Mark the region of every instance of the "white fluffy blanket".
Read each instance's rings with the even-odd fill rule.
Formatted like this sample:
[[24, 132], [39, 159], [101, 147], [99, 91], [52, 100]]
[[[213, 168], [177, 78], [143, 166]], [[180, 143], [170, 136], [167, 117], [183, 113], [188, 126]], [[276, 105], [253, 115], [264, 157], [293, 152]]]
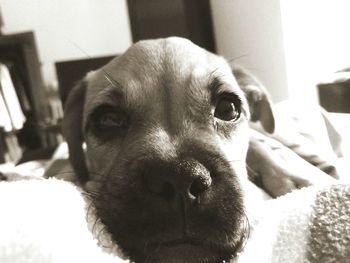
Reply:
[[[85, 201], [79, 190], [70, 183], [53, 179], [44, 180], [30, 180], [0, 183], [0, 263], [8, 263], [33, 262], [37, 263], [102, 262], [125, 262], [117, 256], [118, 252], [117, 248], [110, 242], [108, 233], [104, 233], [102, 224], [93, 217], [93, 211]], [[350, 262], [350, 186], [340, 184], [324, 187], [310, 187], [295, 191], [285, 196], [259, 204], [250, 214], [250, 220], [252, 228], [251, 234], [244, 249], [235, 261], [240, 263], [251, 262], [282, 262], [286, 263], [315, 262]], [[88, 223], [86, 223], [86, 216], [89, 211]]]
[[70, 183], [64, 181], [52, 179], [44, 180], [33, 179], [10, 182], [0, 182], [0, 263], [48, 263], [93, 262], [123, 262], [122, 260], [104, 252], [97, 244], [97, 242], [88, 228], [86, 221], [86, 213], [87, 207], [82, 196], [77, 188]]
[[256, 208], [251, 215], [251, 219], [252, 231], [249, 239], [243, 251], [237, 260], [240, 263], [256, 262], [263, 263], [320, 263], [328, 263], [332, 262], [337, 263], [343, 263], [350, 262], [350, 184], [334, 184], [327, 186], [314, 186], [293, 191], [293, 192], [279, 198], [267, 201], [262, 205]]

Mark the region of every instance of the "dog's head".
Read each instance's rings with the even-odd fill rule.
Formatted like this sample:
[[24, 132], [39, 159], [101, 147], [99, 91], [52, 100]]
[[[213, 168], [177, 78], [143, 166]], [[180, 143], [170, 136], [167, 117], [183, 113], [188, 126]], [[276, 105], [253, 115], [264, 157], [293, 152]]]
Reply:
[[[117, 243], [132, 260], [146, 262], [217, 262], [231, 258], [240, 247], [247, 233], [242, 186], [246, 179], [245, 160], [248, 144], [248, 122], [251, 117], [255, 121], [260, 120], [267, 130], [272, 131], [274, 125], [268, 100], [259, 83], [240, 67], [231, 68], [224, 59], [206, 51], [187, 40], [178, 37], [137, 42], [123, 54], [99, 70], [89, 74], [71, 93], [65, 107], [64, 131], [69, 147], [71, 162], [81, 182], [93, 181], [96, 187], [94, 201], [99, 216]], [[83, 141], [87, 147], [85, 157], [82, 148]]]

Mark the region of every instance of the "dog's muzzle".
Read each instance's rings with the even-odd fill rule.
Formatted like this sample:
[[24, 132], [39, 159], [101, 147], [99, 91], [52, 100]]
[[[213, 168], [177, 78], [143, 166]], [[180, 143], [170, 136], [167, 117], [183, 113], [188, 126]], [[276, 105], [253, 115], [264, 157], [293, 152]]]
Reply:
[[132, 160], [127, 160], [110, 173], [99, 191], [99, 195], [95, 200], [98, 215], [111, 233], [117, 243], [131, 259], [137, 262], [218, 262], [232, 258], [240, 247], [247, 233], [247, 225], [239, 182], [231, 165], [221, 154], [199, 148], [194, 150], [195, 154], [180, 156], [176, 159], [166, 160], [159, 158], [140, 157]]

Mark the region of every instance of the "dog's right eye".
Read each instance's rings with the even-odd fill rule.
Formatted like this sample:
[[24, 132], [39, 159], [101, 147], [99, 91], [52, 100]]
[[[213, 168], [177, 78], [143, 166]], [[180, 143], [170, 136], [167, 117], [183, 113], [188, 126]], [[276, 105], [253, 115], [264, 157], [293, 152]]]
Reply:
[[98, 118], [97, 123], [98, 128], [103, 129], [108, 129], [113, 128], [111, 129], [118, 128], [122, 128], [124, 127], [126, 123], [126, 119], [125, 116], [118, 114], [114, 112], [107, 112]]
[[119, 109], [115, 109], [111, 107], [100, 107], [93, 113], [91, 118], [92, 122], [92, 127], [95, 132], [99, 134], [102, 133], [106, 134], [107, 133], [112, 133], [118, 135], [122, 135], [126, 130], [128, 126], [128, 117], [123, 111]]

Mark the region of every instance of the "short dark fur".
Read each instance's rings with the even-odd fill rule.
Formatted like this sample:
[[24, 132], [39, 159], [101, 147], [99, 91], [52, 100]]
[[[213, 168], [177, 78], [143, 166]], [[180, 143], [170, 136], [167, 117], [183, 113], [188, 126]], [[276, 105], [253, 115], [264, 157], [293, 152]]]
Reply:
[[[193, 242], [217, 253], [227, 260], [235, 255], [247, 234], [247, 225], [240, 189], [230, 165], [214, 147], [201, 147], [192, 141], [190, 145], [184, 146], [184, 151], [179, 160], [184, 160], [189, 157], [198, 160], [201, 164], [205, 163], [213, 179], [213, 183], [220, 191], [216, 192], [215, 189], [207, 193], [215, 196], [209, 197], [203, 195], [200, 201], [188, 202], [175, 194], [166, 198], [160, 198], [156, 193], [151, 193], [144, 188], [143, 177], [138, 176], [141, 174], [145, 175], [152, 168], [169, 173], [176, 172], [178, 160], [167, 161], [158, 159], [150, 159], [143, 157], [126, 161], [124, 167], [118, 167], [118, 171], [111, 171], [105, 184], [103, 184], [95, 201], [98, 214], [115, 240], [123, 240], [122, 247], [125, 253], [138, 262], [143, 262], [145, 258], [149, 259], [145, 262], [159, 262], [151, 255], [170, 244], [182, 240], [189, 243]], [[176, 256], [176, 262], [189, 262], [185, 253]], [[228, 220], [224, 218], [234, 218], [237, 220]], [[195, 237], [190, 233], [196, 233]]]
[[[82, 145], [84, 141], [83, 135], [81, 130], [82, 124], [83, 107], [85, 99], [86, 85], [87, 85], [85, 81], [80, 81], [76, 86], [71, 92], [65, 104], [65, 116], [62, 129], [67, 142], [69, 146], [69, 159], [72, 165], [78, 180], [83, 184], [88, 180], [88, 170], [86, 166]], [[69, 115], [69, 118], [66, 116]]]

